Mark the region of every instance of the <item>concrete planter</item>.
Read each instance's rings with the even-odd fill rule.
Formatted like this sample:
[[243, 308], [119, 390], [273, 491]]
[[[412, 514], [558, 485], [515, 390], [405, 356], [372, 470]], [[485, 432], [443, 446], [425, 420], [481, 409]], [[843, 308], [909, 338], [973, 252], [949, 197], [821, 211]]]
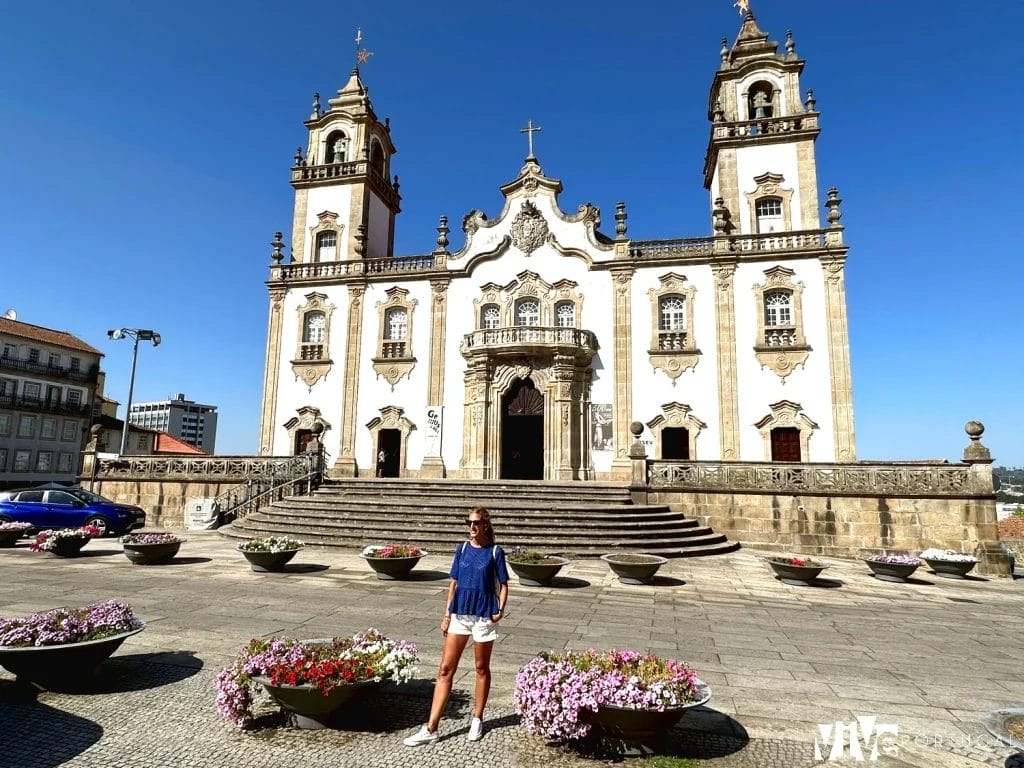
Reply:
[[254, 676], [252, 680], [263, 685], [267, 692], [281, 708], [291, 713], [298, 728], [302, 729], [317, 730], [331, 727], [340, 710], [344, 705], [370, 687], [380, 685], [373, 680], [338, 686], [325, 696], [318, 688], [308, 684], [294, 686], [290, 685], [272, 685], [268, 677]]
[[250, 564], [253, 571], [258, 572], [279, 572], [283, 570], [285, 566], [297, 553], [299, 549], [276, 552], [259, 551], [253, 552], [240, 550]]
[[711, 697], [711, 690], [704, 682], [699, 682], [701, 696], [695, 701], [677, 708], [668, 709], [662, 712], [656, 710], [636, 709], [604, 704], [599, 705], [597, 712], [585, 709], [579, 711], [580, 719], [592, 725], [603, 736], [618, 740], [627, 745], [638, 749], [634, 752], [626, 750], [626, 754], [647, 754], [658, 746], [668, 733], [690, 709], [705, 704]]
[[977, 561], [956, 561], [936, 559], [924, 559], [928, 566], [937, 575], [945, 578], [964, 579], [969, 572], [974, 569], [977, 564]]
[[645, 554], [621, 553], [601, 555], [601, 559], [606, 562], [622, 583], [634, 585], [650, 584], [660, 567], [669, 561], [666, 558], [654, 555]]
[[424, 551], [421, 555], [410, 557], [382, 558], [360, 555], [371, 567], [375, 572], [378, 579], [385, 580], [402, 580], [408, 578], [411, 571], [423, 556], [427, 555]]
[[164, 564], [172, 560], [180, 549], [183, 540], [173, 542], [145, 544], [139, 543], [123, 543], [124, 553], [133, 564], [144, 565]]
[[66, 644], [23, 647], [0, 646], [0, 665], [22, 680], [57, 687], [78, 681], [92, 673], [99, 664], [110, 656], [129, 637], [143, 631], [144, 626], [97, 640]]
[[823, 570], [829, 566], [825, 564], [809, 565], [803, 566], [795, 565], [779, 560], [769, 559], [768, 562], [779, 580], [786, 584], [797, 586], [809, 586], [816, 580]]
[[909, 564], [889, 563], [877, 561], [865, 558], [865, 562], [872, 571], [875, 578], [884, 581], [905, 583], [908, 579], [921, 564]]
[[78, 555], [83, 547], [91, 540], [91, 536], [75, 536], [77, 537], [62, 538], [54, 542], [53, 548], [49, 550], [45, 550], [56, 556], [63, 557], [73, 557]]
[[14, 547], [17, 540], [25, 535], [24, 531], [12, 529], [13, 530], [0, 530], [0, 547]]
[[543, 561], [535, 563], [525, 563], [508, 560], [507, 564], [517, 576], [521, 585], [526, 586], [550, 586], [552, 580], [563, 567], [568, 564], [569, 560], [558, 556], [549, 555]]

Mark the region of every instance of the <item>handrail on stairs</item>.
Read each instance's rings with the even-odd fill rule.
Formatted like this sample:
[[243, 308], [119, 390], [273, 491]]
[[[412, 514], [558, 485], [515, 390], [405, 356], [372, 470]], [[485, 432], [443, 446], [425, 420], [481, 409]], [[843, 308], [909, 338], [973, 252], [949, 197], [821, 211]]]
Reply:
[[323, 469], [326, 465], [326, 452], [319, 446], [311, 450], [295, 456], [285, 464], [271, 465], [268, 476], [248, 477], [245, 482], [234, 485], [215, 497], [214, 508], [221, 524], [229, 523], [258, 511], [263, 506], [293, 495], [311, 495], [323, 482]]

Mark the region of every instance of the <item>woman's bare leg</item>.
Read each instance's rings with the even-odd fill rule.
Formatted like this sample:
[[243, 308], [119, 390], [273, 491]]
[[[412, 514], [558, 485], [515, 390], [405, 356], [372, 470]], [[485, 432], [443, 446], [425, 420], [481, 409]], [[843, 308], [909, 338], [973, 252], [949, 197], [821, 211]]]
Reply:
[[453, 678], [458, 666], [460, 658], [469, 639], [468, 635], [459, 635], [449, 632], [445, 637], [442, 658], [434, 690], [431, 709], [427, 727], [432, 732], [436, 732], [452, 689]]
[[490, 661], [494, 643], [492, 642], [474, 643], [474, 650], [476, 675], [474, 715], [482, 720], [484, 710], [489, 694], [491, 680]]

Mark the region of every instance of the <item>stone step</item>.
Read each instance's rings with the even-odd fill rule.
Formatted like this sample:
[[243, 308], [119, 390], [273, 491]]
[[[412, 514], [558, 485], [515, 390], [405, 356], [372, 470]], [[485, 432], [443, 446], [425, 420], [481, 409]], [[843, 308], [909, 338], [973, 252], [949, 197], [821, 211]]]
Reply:
[[472, 481], [362, 478], [330, 481], [310, 496], [293, 496], [267, 506], [223, 529], [225, 535], [242, 538], [273, 535], [294, 537], [312, 545], [360, 549], [370, 543], [389, 541], [415, 543], [431, 551], [450, 552], [467, 536], [462, 519], [471, 507], [478, 505], [493, 509], [499, 541], [506, 547], [518, 546], [578, 556], [593, 556], [616, 551], [651, 552], [673, 557], [696, 556], [731, 551], [740, 547], [695, 520], [680, 515], [664, 505], [633, 505], [628, 489], [616, 484], [515, 481]]

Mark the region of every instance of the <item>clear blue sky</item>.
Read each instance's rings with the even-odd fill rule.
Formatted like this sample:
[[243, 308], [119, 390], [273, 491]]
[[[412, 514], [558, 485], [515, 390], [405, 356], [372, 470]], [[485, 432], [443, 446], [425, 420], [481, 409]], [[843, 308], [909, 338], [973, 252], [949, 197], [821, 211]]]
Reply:
[[[135, 401], [164, 398], [175, 391], [219, 407], [218, 454], [256, 451], [267, 314], [266, 280], [272, 234], [291, 225], [289, 169], [315, 90], [327, 101], [351, 70], [357, 24], [374, 56], [362, 71], [378, 115], [391, 117], [404, 209], [398, 220], [397, 254], [431, 251], [439, 213], [453, 221], [453, 250], [462, 243], [458, 222], [473, 207], [494, 215], [500, 210], [499, 185], [515, 177], [526, 150], [519, 128], [531, 118], [543, 126], [536, 149], [547, 175], [563, 179], [565, 211], [589, 200], [602, 209], [605, 232], [613, 231], [615, 201], [627, 202], [631, 237], [646, 238], [709, 235], [709, 206], [700, 173], [709, 129], [705, 109], [722, 36], [734, 40], [741, 18], [728, 0], [692, 2], [440, 3], [180, 2], [171, 6], [115, 0], [7, 4], [0, 67], [5, 76], [0, 106], [2, 305], [27, 322], [71, 331], [104, 351], [110, 396], [126, 401], [131, 343], [107, 341], [106, 329], [120, 326], [154, 328], [163, 334], [163, 346], [140, 348]], [[1022, 4], [871, 0], [823, 5], [802, 0], [751, 0], [760, 25], [780, 42], [790, 27], [806, 66], [803, 83], [815, 91], [823, 127], [817, 148], [820, 187], [839, 186], [850, 252], [847, 287], [859, 458], [958, 458], [967, 440], [962, 423], [980, 418], [997, 463], [1024, 465], [1024, 326], [1019, 197], [1024, 181], [1021, 141]]]

